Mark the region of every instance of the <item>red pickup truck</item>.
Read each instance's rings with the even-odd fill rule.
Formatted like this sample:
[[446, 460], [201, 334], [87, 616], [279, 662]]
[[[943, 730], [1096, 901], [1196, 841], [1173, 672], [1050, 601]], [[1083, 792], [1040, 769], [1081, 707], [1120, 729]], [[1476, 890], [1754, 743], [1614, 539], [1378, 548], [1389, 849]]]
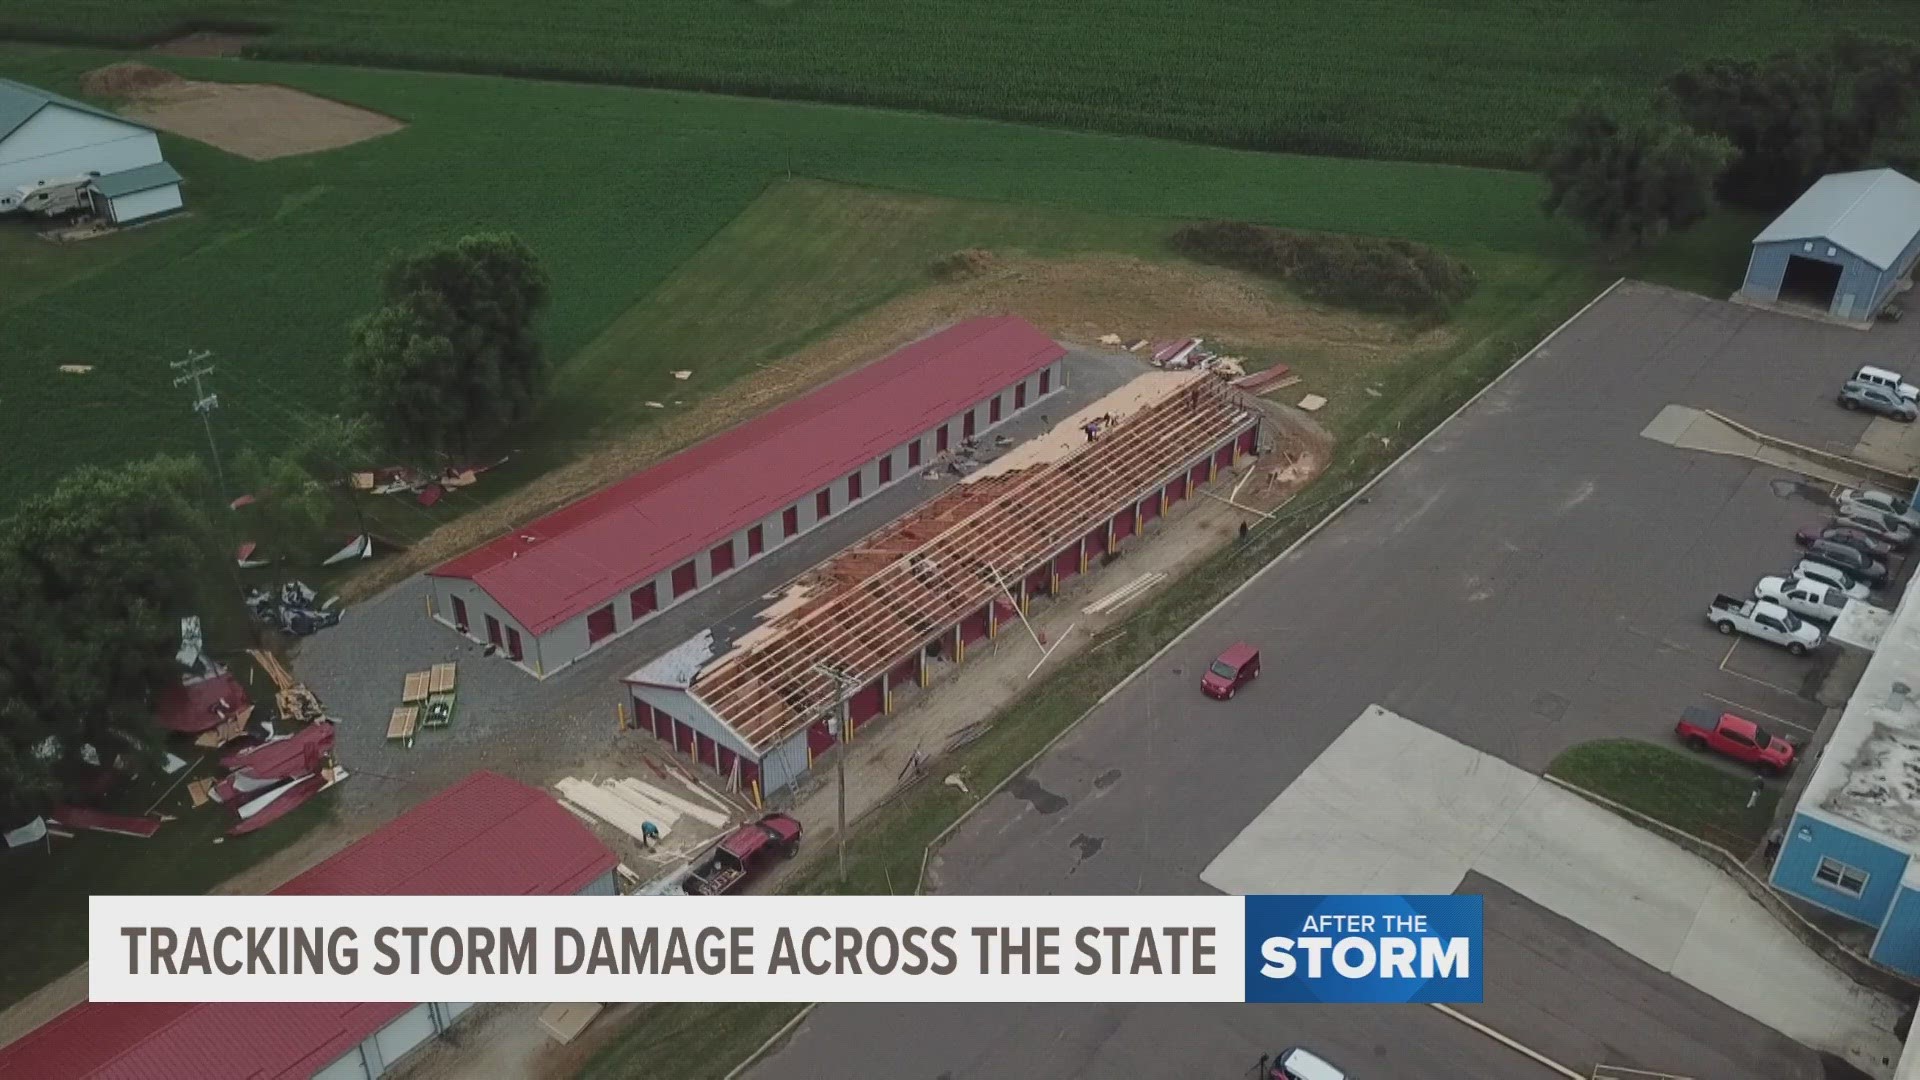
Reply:
[[1687, 707], [1676, 725], [1675, 733], [1684, 744], [1693, 749], [1711, 751], [1775, 775], [1783, 774], [1792, 766], [1795, 747], [1786, 740], [1768, 733], [1754, 722], [1730, 713], [1715, 714], [1712, 710], [1699, 707]]
[[801, 822], [785, 813], [772, 813], [753, 823], [741, 827], [721, 840], [706, 860], [693, 868], [682, 884], [683, 892], [695, 895], [712, 896], [732, 891], [771, 857], [791, 858], [798, 848], [802, 833]]

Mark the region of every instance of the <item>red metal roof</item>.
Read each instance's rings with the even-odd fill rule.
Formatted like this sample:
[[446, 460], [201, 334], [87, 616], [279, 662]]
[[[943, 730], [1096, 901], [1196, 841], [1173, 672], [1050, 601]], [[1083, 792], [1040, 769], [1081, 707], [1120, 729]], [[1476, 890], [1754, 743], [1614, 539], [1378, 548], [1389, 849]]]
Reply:
[[473, 579], [522, 626], [538, 634], [597, 606], [845, 476], [855, 468], [1062, 357], [1066, 351], [1020, 317], [972, 319], [929, 337], [434, 569], [430, 575]]
[[[87, 1004], [72, 1008], [0, 1051], [0, 1075], [68, 1080], [291, 1080], [310, 1076], [412, 1006], [392, 1003]], [[273, 891], [280, 895], [561, 895], [574, 893], [613, 867], [615, 858], [585, 827], [548, 795], [491, 772], [478, 772]]]
[[215, 709], [222, 701], [233, 710], [243, 709], [251, 702], [245, 688], [231, 673], [224, 673], [188, 686], [173, 686], [160, 691], [157, 703], [157, 720], [163, 727], [180, 734], [197, 734], [218, 726], [224, 718]]

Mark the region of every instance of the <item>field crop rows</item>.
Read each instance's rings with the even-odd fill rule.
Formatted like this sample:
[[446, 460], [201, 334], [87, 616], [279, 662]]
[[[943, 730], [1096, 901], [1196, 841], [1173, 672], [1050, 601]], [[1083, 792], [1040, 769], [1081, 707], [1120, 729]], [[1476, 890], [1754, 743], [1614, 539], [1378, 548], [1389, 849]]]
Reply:
[[1635, 95], [1689, 59], [1768, 52], [1846, 28], [1873, 31], [1904, 25], [1910, 8], [1896, 0], [1697, 0], [1693, 2], [1516, 0], [1292, 0], [1285, 2], [1114, 0], [1091, 6], [1076, 0], [725, 0], [715, 3], [627, 3], [620, 0], [424, 0], [344, 6], [333, 0], [70, 0], [56, 5], [16, 5], [0, 18], [0, 35], [152, 41], [188, 24], [222, 22], [272, 28], [258, 49], [270, 56], [653, 85], [925, 110], [1259, 149], [1510, 167], [1522, 164], [1530, 136], [1590, 84]]
[[[547, 259], [556, 288], [544, 335], [557, 362], [571, 358], [745, 210], [772, 181], [789, 175], [1023, 206], [914, 243], [1003, 242], [1011, 236], [1139, 250], [1139, 228], [1097, 218], [1243, 217], [1298, 227], [1383, 233], [1538, 258], [1576, 257], [1583, 249], [1569, 231], [1538, 216], [1532, 178], [1494, 171], [1269, 155], [906, 114], [601, 87], [212, 60], [168, 62], [191, 77], [287, 83], [393, 114], [411, 125], [401, 132], [333, 152], [254, 164], [172, 137], [168, 155], [187, 178], [188, 217], [53, 255], [23, 228], [0, 229], [0, 397], [21, 452], [0, 458], [0, 495], [16, 495], [73, 466], [162, 449], [198, 451], [202, 438], [164, 363], [199, 348], [215, 352], [223, 439], [271, 444], [296, 413], [336, 406], [347, 324], [371, 302], [379, 263], [390, 250], [475, 229], [516, 229]], [[691, 365], [719, 379], [826, 325], [768, 327], [753, 349], [732, 325], [755, 309], [694, 311], [696, 296], [676, 315], [727, 333], [674, 332], [669, 357], [640, 325], [627, 356], [594, 356], [594, 366], [662, 372]], [[0, 71], [71, 92], [80, 74], [117, 56], [0, 45]], [[848, 276], [846, 297], [822, 296], [804, 228], [790, 234], [795, 282], [815, 291], [823, 320], [874, 301], [885, 284], [865, 269]], [[763, 255], [744, 280], [771, 297], [788, 287]], [[912, 269], [932, 249], [920, 248], [905, 262], [880, 260], [881, 276]], [[59, 364], [94, 364], [91, 376], [59, 375]], [[625, 399], [613, 411], [630, 419], [647, 411]], [[561, 379], [563, 392], [607, 382]], [[629, 392], [645, 379], [615, 378]]]

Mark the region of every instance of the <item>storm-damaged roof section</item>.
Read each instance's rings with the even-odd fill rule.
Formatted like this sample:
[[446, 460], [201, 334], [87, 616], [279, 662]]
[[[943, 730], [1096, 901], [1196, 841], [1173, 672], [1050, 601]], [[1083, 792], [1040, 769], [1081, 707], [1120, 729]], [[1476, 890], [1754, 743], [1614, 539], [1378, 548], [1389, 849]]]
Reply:
[[1920, 853], [1920, 610], [1910, 589], [1894, 613], [1814, 770], [1800, 805], [1867, 828], [1892, 847]]
[[[867, 683], [995, 598], [1018, 588], [1020, 576], [1078, 541], [1117, 512], [1258, 423], [1257, 414], [1232, 388], [1210, 373], [1146, 374], [1037, 439], [1038, 451], [1008, 453], [1015, 465], [976, 474], [801, 576], [761, 614], [758, 624], [725, 646], [707, 639], [713, 655], [692, 678], [692, 698], [754, 747], [767, 748], [801, 730], [816, 707], [831, 701], [836, 688], [822, 665]], [[650, 682], [648, 666], [631, 681]], [[690, 648], [677, 664], [698, 655]], [[663, 674], [683, 674], [679, 665]]]
[[684, 689], [691, 686], [694, 679], [715, 653], [714, 636], [712, 630], [703, 630], [692, 638], [654, 659], [625, 678], [626, 682]]

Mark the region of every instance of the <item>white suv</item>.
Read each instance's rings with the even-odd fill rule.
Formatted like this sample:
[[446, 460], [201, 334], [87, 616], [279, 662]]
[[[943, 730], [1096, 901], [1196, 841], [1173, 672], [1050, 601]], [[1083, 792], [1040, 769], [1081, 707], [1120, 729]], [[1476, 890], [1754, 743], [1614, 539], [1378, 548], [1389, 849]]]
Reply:
[[1860, 367], [1851, 377], [1852, 380], [1879, 386], [1895, 392], [1902, 398], [1910, 402], [1920, 399], [1920, 388], [1907, 383], [1901, 374], [1887, 369], [1868, 365]]

